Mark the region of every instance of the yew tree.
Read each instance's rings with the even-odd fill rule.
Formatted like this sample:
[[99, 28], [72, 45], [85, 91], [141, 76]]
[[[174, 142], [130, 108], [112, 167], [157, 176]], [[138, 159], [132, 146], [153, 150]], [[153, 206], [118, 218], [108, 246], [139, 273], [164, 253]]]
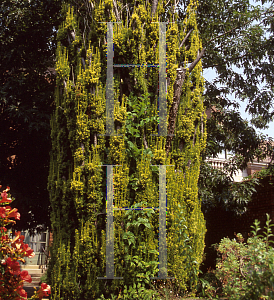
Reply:
[[[204, 245], [205, 224], [198, 195], [198, 183], [201, 155], [206, 143], [206, 117], [202, 97], [204, 86], [201, 57], [203, 52], [196, 20], [197, 2], [190, 2], [184, 19], [179, 19], [176, 4], [172, 1], [154, 2], [140, 1], [107, 1], [73, 1], [64, 5], [64, 21], [58, 30], [57, 36], [55, 108], [51, 121], [52, 149], [48, 187], [50, 195], [53, 241], [48, 277], [52, 286], [52, 299], [96, 299], [101, 295], [119, 294], [125, 297], [146, 299], [152, 296], [152, 278], [158, 275], [158, 263], [161, 252], [161, 241], [158, 249], [158, 237], [166, 229], [167, 276], [173, 278], [175, 286], [183, 293], [195, 290], [199, 266], [202, 261]], [[107, 228], [112, 219], [114, 223], [114, 274], [116, 279], [101, 279], [111, 273], [107, 267], [109, 262], [107, 247], [111, 234]], [[166, 197], [165, 221], [161, 223], [160, 190]], [[164, 90], [166, 109], [161, 99]], [[160, 178], [164, 178], [166, 182], [160, 184]], [[114, 64], [113, 71], [109, 72], [111, 64]], [[113, 101], [112, 111], [108, 101]], [[113, 206], [110, 200], [114, 192]]]

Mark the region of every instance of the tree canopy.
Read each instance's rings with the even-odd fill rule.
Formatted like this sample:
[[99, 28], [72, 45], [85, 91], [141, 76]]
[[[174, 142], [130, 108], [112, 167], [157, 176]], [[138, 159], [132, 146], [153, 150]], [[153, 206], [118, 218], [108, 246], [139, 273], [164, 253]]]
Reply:
[[[207, 90], [206, 95], [212, 104], [214, 99], [218, 103], [218, 96], [222, 98], [229, 94], [234, 94], [238, 99], [242, 100], [246, 99], [248, 102], [247, 110], [253, 116], [252, 123], [259, 128], [263, 128], [269, 121], [273, 119], [274, 112], [273, 107], [273, 57], [274, 51], [272, 46], [274, 37], [273, 33], [274, 29], [273, 24], [273, 1], [257, 1], [258, 4], [247, 1], [222, 1], [204, 1], [199, 5], [198, 14], [198, 24], [205, 51], [203, 58], [204, 69], [213, 68], [217, 74], [217, 76], [212, 83], [207, 83]], [[224, 107], [224, 103], [220, 105]]]
[[[274, 14], [273, 1], [224, 1], [202, 1], [199, 6], [197, 15], [198, 25], [205, 50], [202, 58], [204, 71], [209, 70], [215, 70], [216, 76], [211, 82], [205, 81], [205, 105], [211, 112], [211, 117], [207, 123], [208, 134], [206, 151], [204, 157], [210, 157], [215, 156], [223, 150], [228, 150], [234, 154], [225, 172], [216, 171], [206, 164], [201, 167], [200, 182], [199, 190], [204, 201], [205, 206], [219, 202], [224, 206], [240, 213], [243, 209], [254, 189], [256, 180], [251, 184], [246, 182], [245, 186], [240, 184], [234, 185], [232, 173], [239, 169], [244, 169], [248, 162], [267, 157], [273, 157], [273, 139], [256, 133], [255, 128], [262, 129], [266, 127], [269, 121], [273, 120], [274, 111], [273, 102], [274, 71], [273, 56], [274, 29], [273, 22]], [[251, 123], [246, 122], [237, 110], [239, 106], [239, 101], [247, 101], [247, 112], [252, 115]], [[183, 2], [180, 12], [183, 17], [187, 2]], [[212, 196], [216, 200], [208, 201]], [[241, 192], [243, 188], [247, 193]]]

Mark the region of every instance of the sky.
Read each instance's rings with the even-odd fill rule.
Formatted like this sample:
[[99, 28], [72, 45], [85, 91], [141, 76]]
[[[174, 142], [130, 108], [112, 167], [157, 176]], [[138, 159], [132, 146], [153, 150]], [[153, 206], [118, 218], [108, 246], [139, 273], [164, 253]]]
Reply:
[[[245, 119], [250, 120], [251, 118], [249, 114], [245, 112], [246, 105], [247, 104], [239, 100], [239, 102], [238, 102], [240, 106], [239, 111], [243, 119]], [[271, 137], [274, 138], [274, 122], [270, 122], [272, 123], [269, 123], [269, 128], [265, 130], [260, 130], [256, 129], [256, 131], [261, 133], [266, 134]], [[216, 77], [216, 73], [212, 70], [204, 70], [204, 78], [209, 81], [211, 81]]]

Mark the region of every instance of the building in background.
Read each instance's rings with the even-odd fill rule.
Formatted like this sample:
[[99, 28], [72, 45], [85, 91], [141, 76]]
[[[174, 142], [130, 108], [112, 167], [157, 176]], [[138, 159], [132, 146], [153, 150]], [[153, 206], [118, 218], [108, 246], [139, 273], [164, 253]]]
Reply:
[[[26, 231], [21, 231], [21, 235], [25, 235], [24, 243], [29, 245], [30, 248], [34, 250], [35, 256], [31, 258], [25, 257], [25, 261], [26, 261], [24, 265], [37, 265], [41, 267], [39, 268], [46, 268], [46, 266], [48, 261], [49, 253], [50, 233], [48, 230], [40, 233], [35, 232], [32, 236], [28, 230], [24, 230]], [[15, 237], [10, 229], [10, 233], [11, 237]]]
[[[266, 158], [265, 160], [257, 162], [249, 162], [246, 169], [242, 170], [238, 170], [236, 174], [235, 173], [233, 177], [235, 182], [240, 182], [246, 177], [253, 174], [258, 171], [263, 170], [261, 169], [267, 168], [268, 164], [271, 162], [271, 158]], [[218, 155], [218, 157], [214, 158], [208, 158], [206, 161], [211, 164], [213, 168], [223, 170], [225, 165], [229, 160], [230, 157], [232, 156], [228, 151], [224, 150], [223, 152]]]

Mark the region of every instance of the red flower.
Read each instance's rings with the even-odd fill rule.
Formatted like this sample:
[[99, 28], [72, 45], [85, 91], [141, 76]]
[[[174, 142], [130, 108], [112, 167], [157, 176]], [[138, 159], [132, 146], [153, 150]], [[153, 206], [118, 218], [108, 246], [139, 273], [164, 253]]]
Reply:
[[40, 299], [44, 297], [42, 296], [49, 296], [50, 293], [51, 295], [51, 287], [45, 283], [43, 283], [42, 282], [41, 287], [38, 291], [39, 292], [37, 292]]
[[22, 280], [30, 283], [32, 282], [32, 279], [28, 272], [29, 271], [24, 270], [21, 272], [21, 276]]
[[6, 208], [4, 207], [0, 207], [0, 217], [5, 218], [6, 216]]
[[[10, 223], [17, 223], [9, 218], [14, 218], [20, 221], [20, 215], [17, 208], [12, 208], [5, 204], [13, 201], [8, 196], [9, 186], [7, 189], [0, 193], [0, 205], [4, 202], [4, 207], [0, 206], [0, 219], [1, 223], [0, 232], [0, 254], [9, 255], [12, 256], [2, 260], [1, 263], [4, 267], [4, 273], [0, 272], [0, 300], [6, 295], [11, 299], [20, 300], [24, 299], [27, 300], [27, 294], [23, 287], [23, 283], [26, 282], [32, 283], [32, 279], [27, 270], [21, 271], [19, 261], [26, 261], [22, 258], [26, 256], [31, 257], [35, 255], [33, 251], [28, 244], [24, 244], [24, 240], [25, 236], [19, 231], [15, 233], [15, 237], [12, 239], [6, 234], [7, 230], [5, 226]], [[50, 287], [45, 284], [39, 290], [41, 297], [50, 295]], [[7, 281], [2, 286], [3, 281]]]
[[8, 241], [9, 239], [7, 235], [5, 235], [1, 237], [1, 241], [4, 242], [4, 241]]
[[20, 265], [18, 261], [16, 261], [12, 260], [9, 256], [8, 259], [3, 264], [8, 266], [9, 272], [13, 275], [19, 275], [20, 273]]
[[48, 291], [49, 290], [50, 291], [51, 290], [50, 286], [45, 283], [43, 283], [42, 282], [41, 287], [44, 291], [47, 290]]
[[7, 195], [6, 191], [5, 191], [1, 193], [2, 201], [1, 199], [0, 203], [3, 203], [8, 202], [8, 203], [12, 202], [12, 199], [10, 198], [8, 198], [8, 193]]
[[8, 215], [9, 219], [10, 218], [14, 217], [15, 219], [20, 220], [20, 213], [16, 212], [19, 210], [16, 208], [12, 209], [11, 211]]
[[35, 255], [36, 254], [32, 252], [35, 251], [29, 247], [28, 244], [24, 244], [23, 246], [23, 250], [25, 251], [27, 256], [30, 258], [34, 257]]
[[[27, 294], [25, 290], [23, 289], [21, 289], [17, 292], [19, 292], [19, 295], [25, 299], [27, 299]], [[19, 298], [17, 299], [22, 299], [20, 298]]]
[[19, 239], [22, 243], [24, 240], [25, 236], [24, 235], [20, 235]]

